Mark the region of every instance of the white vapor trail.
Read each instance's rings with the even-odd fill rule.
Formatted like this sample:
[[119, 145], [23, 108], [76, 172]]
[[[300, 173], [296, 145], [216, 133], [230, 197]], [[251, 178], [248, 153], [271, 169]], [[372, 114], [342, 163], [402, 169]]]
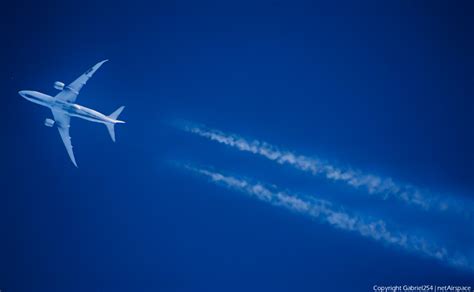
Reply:
[[336, 208], [328, 201], [306, 197], [299, 196], [280, 191], [276, 188], [272, 190], [260, 183], [253, 183], [245, 179], [225, 175], [220, 173], [185, 165], [185, 168], [210, 179], [210, 181], [228, 188], [245, 194], [251, 196], [275, 206], [283, 207], [294, 212], [314, 218], [341, 230], [350, 231], [357, 233], [364, 237], [370, 238], [376, 241], [398, 247], [410, 252], [423, 256], [436, 259], [448, 265], [473, 271], [474, 267], [467, 259], [466, 257], [458, 253], [451, 253], [445, 248], [437, 245], [423, 238], [404, 232], [397, 231], [395, 232], [389, 230], [384, 220], [372, 220], [358, 216], [352, 215], [340, 208]]
[[466, 203], [459, 202], [451, 197], [440, 197], [426, 191], [423, 191], [411, 185], [397, 183], [390, 178], [385, 178], [371, 174], [366, 174], [358, 170], [340, 168], [319, 159], [301, 155], [295, 153], [290, 151], [282, 150], [275, 146], [258, 140], [248, 140], [238, 135], [225, 133], [215, 129], [211, 129], [201, 125], [190, 123], [182, 123], [178, 127], [183, 130], [222, 144], [235, 148], [241, 151], [248, 152], [264, 157], [279, 164], [287, 164], [299, 170], [310, 173], [313, 175], [322, 175], [330, 180], [343, 182], [356, 189], [363, 189], [371, 194], [380, 196], [384, 200], [392, 197], [404, 202], [409, 205], [417, 206], [425, 210], [430, 210], [432, 209], [441, 211], [450, 210], [468, 217], [473, 215], [470, 207], [466, 207]]

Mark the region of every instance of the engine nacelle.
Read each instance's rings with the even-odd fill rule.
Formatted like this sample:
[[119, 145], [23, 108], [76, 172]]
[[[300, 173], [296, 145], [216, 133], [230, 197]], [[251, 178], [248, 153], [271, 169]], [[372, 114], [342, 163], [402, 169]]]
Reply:
[[55, 121], [51, 119], [47, 118], [48, 119], [45, 119], [44, 125], [48, 127], [53, 127], [55, 123]]
[[61, 90], [61, 92], [64, 88], [65, 84], [61, 82], [57, 81], [54, 83], [54, 88], [58, 90]]

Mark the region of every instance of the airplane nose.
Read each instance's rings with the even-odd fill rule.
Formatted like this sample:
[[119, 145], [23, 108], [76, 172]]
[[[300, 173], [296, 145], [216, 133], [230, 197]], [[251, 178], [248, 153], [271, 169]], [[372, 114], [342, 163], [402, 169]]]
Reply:
[[17, 93], [19, 93], [19, 95], [28, 100], [31, 100], [33, 96], [32, 91], [28, 90], [21, 90]]

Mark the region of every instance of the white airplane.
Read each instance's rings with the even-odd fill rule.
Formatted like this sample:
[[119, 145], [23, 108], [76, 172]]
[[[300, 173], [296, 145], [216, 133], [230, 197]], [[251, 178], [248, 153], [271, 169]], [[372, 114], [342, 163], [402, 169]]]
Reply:
[[62, 91], [53, 97], [36, 91], [24, 90], [19, 91], [19, 95], [32, 102], [50, 108], [53, 114], [54, 120], [47, 118], [45, 121], [45, 126], [52, 127], [56, 124], [58, 130], [72, 163], [77, 167], [77, 164], [74, 156], [71, 138], [69, 134], [70, 122], [70, 117], [78, 117], [90, 121], [105, 124], [112, 139], [115, 143], [115, 135], [114, 128], [115, 124], [124, 123], [126, 122], [117, 119], [124, 108], [124, 105], [108, 116], [83, 106], [76, 104], [75, 101], [81, 89], [99, 68], [109, 60], [105, 60], [98, 63], [88, 70], [74, 81], [67, 86], [63, 83], [58, 81], [54, 82], [54, 88]]

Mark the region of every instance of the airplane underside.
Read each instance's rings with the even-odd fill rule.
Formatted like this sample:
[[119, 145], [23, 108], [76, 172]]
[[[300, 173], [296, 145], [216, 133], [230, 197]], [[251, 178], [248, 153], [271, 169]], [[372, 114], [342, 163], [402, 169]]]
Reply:
[[44, 121], [45, 126], [51, 127], [56, 126], [58, 130], [72, 163], [77, 167], [69, 132], [71, 117], [76, 117], [93, 122], [105, 124], [112, 140], [115, 142], [115, 133], [114, 128], [116, 124], [125, 122], [117, 119], [123, 110], [124, 106], [119, 107], [118, 109], [108, 116], [86, 107], [81, 106], [75, 103], [81, 89], [93, 75], [107, 60], [98, 63], [88, 70], [67, 86], [63, 83], [58, 81], [54, 82], [54, 88], [61, 91], [54, 97], [39, 92], [28, 90], [19, 91], [20, 95], [31, 102], [45, 106], [50, 108], [55, 120], [48, 118]]

